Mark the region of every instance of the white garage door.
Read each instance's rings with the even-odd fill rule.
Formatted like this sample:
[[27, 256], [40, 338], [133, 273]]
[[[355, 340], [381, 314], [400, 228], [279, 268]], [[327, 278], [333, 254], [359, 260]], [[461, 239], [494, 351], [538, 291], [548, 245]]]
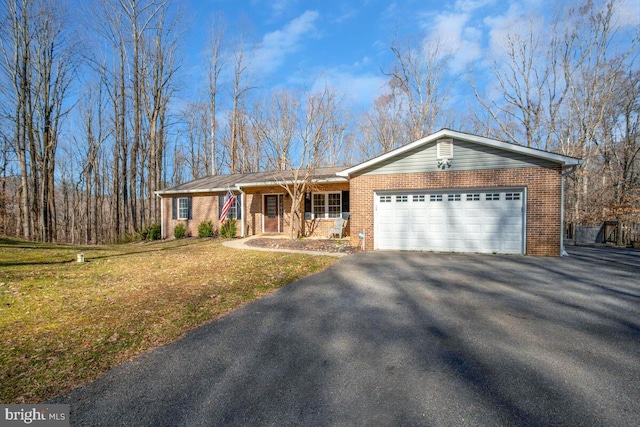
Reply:
[[375, 249], [440, 251], [524, 254], [524, 194], [522, 189], [508, 190], [498, 190], [450, 192], [376, 193], [375, 198]]

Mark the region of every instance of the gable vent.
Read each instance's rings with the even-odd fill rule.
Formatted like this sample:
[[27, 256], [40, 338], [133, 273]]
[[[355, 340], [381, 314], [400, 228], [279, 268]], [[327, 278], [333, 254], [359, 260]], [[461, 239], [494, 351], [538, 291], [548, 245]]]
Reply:
[[453, 159], [453, 139], [442, 139], [437, 141], [437, 159]]

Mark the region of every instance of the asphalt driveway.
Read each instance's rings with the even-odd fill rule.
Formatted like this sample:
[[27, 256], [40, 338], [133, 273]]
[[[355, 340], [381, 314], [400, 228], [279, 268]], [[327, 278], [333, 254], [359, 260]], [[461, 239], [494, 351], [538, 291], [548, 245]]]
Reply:
[[372, 252], [348, 256], [321, 273], [306, 278], [188, 334], [185, 338], [119, 366], [95, 382], [55, 400], [71, 404], [71, 420], [74, 425], [143, 426], [301, 425], [310, 426], [337, 425], [531, 425], [640, 426], [640, 251], [570, 247], [570, 258], [416, 253]]

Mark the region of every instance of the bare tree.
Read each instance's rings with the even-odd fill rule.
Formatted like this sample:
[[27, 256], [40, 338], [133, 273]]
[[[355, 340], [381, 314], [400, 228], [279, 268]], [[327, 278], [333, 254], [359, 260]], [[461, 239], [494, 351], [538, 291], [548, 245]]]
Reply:
[[145, 223], [158, 222], [160, 218], [160, 203], [154, 195], [155, 190], [160, 189], [163, 166], [163, 159], [165, 155], [167, 125], [167, 111], [169, 100], [174, 90], [173, 82], [177, 70], [176, 53], [178, 37], [178, 21], [169, 19], [167, 7], [163, 4], [155, 15], [154, 24], [146, 38], [147, 42], [144, 46], [144, 60], [142, 86], [142, 99], [145, 113], [143, 127], [145, 131], [142, 140], [143, 147], [148, 140], [148, 146], [141, 152], [149, 159], [141, 164], [141, 176], [144, 177], [146, 169], [148, 175], [147, 194], [143, 193], [144, 185], [140, 185], [140, 193], [139, 197], [143, 204], [147, 201], [150, 206], [148, 210], [143, 210]]
[[179, 18], [168, 0], [95, 0], [89, 21], [93, 25], [97, 36], [95, 42], [97, 54], [87, 59], [100, 76], [111, 105], [110, 123], [114, 157], [111, 178], [114, 198], [111, 223], [115, 236], [121, 237], [141, 230], [145, 224], [159, 220], [160, 205], [153, 192], [163, 186], [163, 168], [165, 164], [168, 126], [170, 122], [167, 117], [169, 101], [175, 89], [173, 82], [178, 68], [176, 54], [177, 45], [180, 35]]
[[[633, 85], [623, 82], [637, 71], [631, 56], [637, 50], [638, 36], [621, 34], [615, 20], [616, 8], [619, 3], [614, 0], [595, 1], [588, 0], [578, 5], [568, 5], [548, 24], [530, 19], [522, 32], [517, 27], [506, 39], [504, 55], [494, 58], [493, 73], [501, 96], [497, 99], [484, 99], [476, 89], [476, 96], [491, 120], [484, 127], [487, 133], [538, 148], [554, 150], [583, 159], [583, 164], [566, 181], [566, 219], [571, 222], [584, 223], [602, 220], [604, 213], [609, 211], [607, 204], [620, 203], [619, 196], [614, 203], [611, 195], [618, 192], [611, 187], [614, 182], [622, 182], [619, 176], [609, 181], [603, 171], [603, 166], [611, 174], [618, 170], [614, 155], [622, 145], [620, 135], [633, 133], [621, 131], [624, 114], [619, 111], [632, 110], [630, 102], [624, 102], [624, 90], [633, 93]], [[612, 131], [614, 121], [618, 129]], [[544, 24], [545, 31], [539, 31]]]
[[562, 34], [558, 19], [549, 26], [550, 31], [541, 32], [538, 27], [542, 24], [531, 18], [522, 32], [515, 32], [507, 36], [504, 55], [494, 58], [493, 72], [498, 90], [502, 95], [501, 100], [485, 100], [474, 87], [476, 97], [500, 129], [500, 134], [513, 142], [521, 142], [527, 146], [545, 149], [550, 147], [556, 131], [555, 127], [562, 104], [566, 96], [568, 88], [567, 79], [572, 71], [572, 65], [569, 57], [570, 47], [578, 35], [574, 32]]
[[[609, 190], [603, 196], [603, 201], [608, 204], [606, 215], [621, 222], [632, 222], [640, 220], [640, 69], [630, 71], [620, 78], [613, 97], [614, 101], [606, 110], [602, 128], [597, 138], [599, 152], [602, 159], [603, 176], [608, 177], [605, 181]], [[618, 233], [619, 245], [623, 234]]]
[[618, 87], [630, 67], [629, 58], [635, 51], [638, 41], [637, 36], [615, 50], [613, 42], [619, 30], [614, 20], [617, 3], [613, 0], [609, 0], [601, 4], [585, 3], [579, 7], [568, 9], [572, 27], [582, 35], [571, 46], [571, 57], [574, 64], [572, 72], [568, 74], [568, 86], [567, 101], [562, 119], [558, 127], [558, 150], [563, 153], [582, 158], [585, 162], [573, 177], [568, 181], [567, 192], [569, 201], [568, 218], [578, 223], [593, 222], [598, 215], [594, 215], [593, 208], [602, 212], [605, 198], [599, 197], [594, 189], [603, 184], [602, 177], [601, 160], [598, 148], [606, 114], [618, 101]]
[[364, 140], [361, 144], [362, 153], [364, 158], [371, 158], [390, 151], [410, 141], [407, 131], [404, 124], [404, 111], [403, 98], [396, 88], [389, 93], [381, 96], [374, 100], [374, 103], [370, 111], [366, 112], [362, 117], [361, 134], [366, 135]]
[[7, 29], [0, 38], [2, 45], [2, 86], [9, 96], [5, 105], [14, 112], [4, 111], [5, 117], [10, 117], [14, 131], [13, 143], [18, 156], [21, 173], [21, 221], [23, 225], [23, 237], [30, 239], [35, 238], [51, 242], [56, 238], [55, 177], [56, 151], [58, 146], [61, 120], [69, 112], [65, 104], [77, 61], [74, 55], [74, 44], [65, 20], [62, 6], [43, 0], [6, 0], [2, 5], [2, 26]]
[[438, 121], [442, 107], [447, 99], [448, 87], [443, 80], [446, 67], [450, 59], [450, 55], [443, 51], [443, 46], [439, 40], [431, 40], [417, 46], [410, 43], [396, 43], [391, 49], [395, 59], [395, 64], [392, 71], [383, 73], [389, 77], [392, 89], [397, 89], [406, 98], [407, 126], [411, 140], [416, 140], [432, 132]]
[[30, 108], [31, 62], [30, 42], [32, 38], [31, 29], [32, 25], [28, 1], [16, 1], [2, 2], [2, 25], [4, 29], [1, 40], [2, 54], [2, 90], [5, 99], [2, 105], [2, 113], [10, 122], [12, 135], [8, 139], [12, 144], [18, 160], [20, 172], [20, 206], [19, 213], [22, 236], [26, 239], [34, 238], [34, 217], [36, 213], [32, 184], [29, 178], [35, 164], [30, 155], [30, 147], [29, 140], [31, 133], [33, 112]]
[[196, 179], [201, 178], [207, 174], [209, 169], [208, 158], [208, 151], [206, 142], [208, 137], [208, 108], [206, 104], [202, 103], [192, 103], [187, 105], [183, 112], [183, 117], [186, 127], [188, 146], [188, 157], [187, 159], [190, 171], [191, 179]]
[[256, 135], [264, 148], [270, 167], [279, 171], [278, 182], [291, 198], [292, 202], [291, 213], [292, 217], [291, 238], [301, 237], [304, 215], [301, 211], [304, 194], [312, 189], [314, 173], [324, 160], [332, 141], [340, 138], [344, 128], [338, 115], [340, 99], [335, 91], [326, 86], [318, 93], [295, 94], [281, 90], [273, 94], [268, 102], [269, 112], [257, 119], [254, 125]]
[[212, 21], [210, 29], [208, 48], [206, 52], [208, 68], [208, 88], [209, 110], [209, 139], [210, 167], [209, 171], [211, 175], [215, 175], [220, 168], [218, 156], [217, 137], [217, 122], [216, 117], [220, 74], [222, 70], [222, 49], [225, 33], [225, 25], [223, 17], [221, 16]]
[[245, 145], [246, 141], [245, 137], [247, 130], [246, 126], [247, 122], [245, 115], [246, 113], [246, 94], [253, 88], [250, 83], [249, 66], [246, 49], [245, 40], [246, 35], [243, 32], [232, 54], [233, 65], [232, 102], [232, 107], [229, 119], [229, 138], [228, 147], [229, 167], [230, 173], [247, 172], [246, 164], [242, 162], [245, 158], [241, 152], [242, 149], [246, 149]]
[[301, 106], [299, 100], [299, 96], [292, 92], [282, 89], [272, 93], [268, 100], [262, 104], [256, 105], [252, 126], [257, 140], [261, 141], [268, 164], [268, 169], [279, 171], [285, 171], [291, 167], [291, 157], [294, 146]]

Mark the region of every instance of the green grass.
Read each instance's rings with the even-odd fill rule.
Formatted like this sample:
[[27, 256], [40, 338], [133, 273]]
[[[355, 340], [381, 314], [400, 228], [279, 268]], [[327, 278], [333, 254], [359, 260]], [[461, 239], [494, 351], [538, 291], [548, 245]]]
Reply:
[[[0, 349], [0, 403], [35, 403], [69, 390], [95, 378], [115, 365], [145, 351], [175, 340], [187, 331], [300, 278], [325, 268], [334, 262], [336, 258], [295, 254], [235, 250], [224, 247], [215, 240], [183, 239], [178, 241], [79, 247], [28, 242], [0, 237], [0, 332], [2, 339]], [[77, 264], [76, 255], [82, 251], [87, 262]]]

